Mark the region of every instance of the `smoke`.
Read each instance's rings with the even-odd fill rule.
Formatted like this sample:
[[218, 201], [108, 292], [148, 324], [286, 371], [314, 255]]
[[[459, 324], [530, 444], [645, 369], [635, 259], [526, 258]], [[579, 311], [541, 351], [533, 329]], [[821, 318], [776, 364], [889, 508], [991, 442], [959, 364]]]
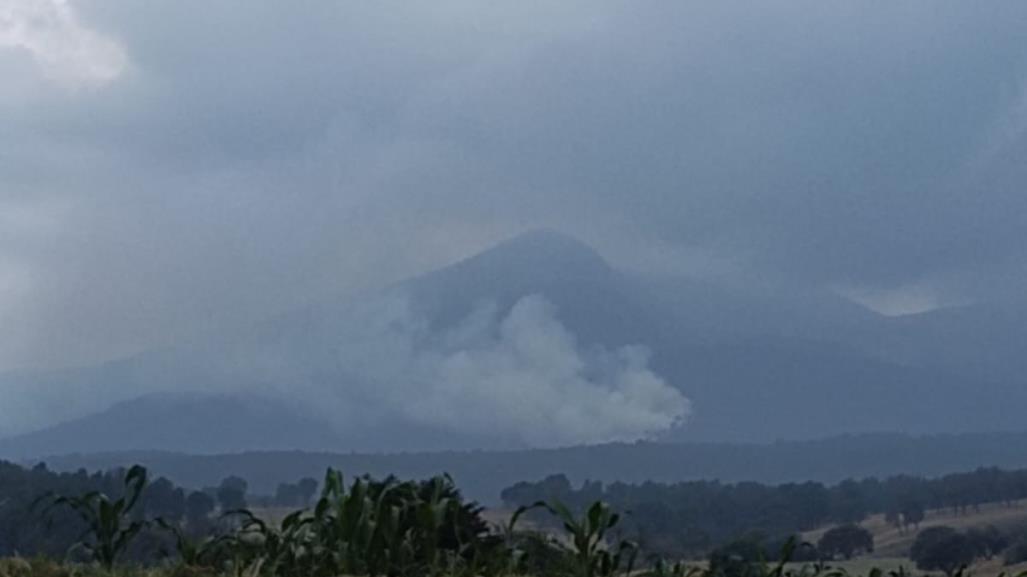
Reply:
[[263, 325], [269, 339], [259, 329], [248, 335], [226, 334], [85, 371], [14, 379], [0, 387], [0, 433], [14, 434], [101, 410], [111, 403], [159, 392], [239, 394], [242, 400], [254, 395], [279, 399], [283, 406], [334, 427], [339, 441], [352, 450], [416, 450], [436, 448], [491, 448], [544, 447], [630, 441], [656, 436], [689, 417], [691, 401], [649, 368], [649, 351], [641, 346], [618, 347], [584, 346], [558, 319], [557, 309], [541, 295], [525, 296], [507, 308], [486, 301], [444, 326], [438, 316], [425, 311], [423, 301], [394, 291], [382, 296]]
[[[504, 315], [494, 303], [482, 304], [454, 327], [434, 332], [426, 316], [417, 313], [408, 298], [385, 298], [357, 313], [339, 351], [339, 363], [349, 375], [344, 386], [334, 387], [335, 406], [358, 407], [361, 414], [376, 420], [396, 418], [406, 422], [452, 433], [536, 447], [637, 440], [666, 430], [690, 415], [690, 401], [648, 367], [648, 350], [637, 345], [612, 350], [602, 347], [584, 349], [557, 319], [555, 308], [540, 295], [521, 298]], [[324, 409], [323, 397], [317, 394], [318, 404]]]

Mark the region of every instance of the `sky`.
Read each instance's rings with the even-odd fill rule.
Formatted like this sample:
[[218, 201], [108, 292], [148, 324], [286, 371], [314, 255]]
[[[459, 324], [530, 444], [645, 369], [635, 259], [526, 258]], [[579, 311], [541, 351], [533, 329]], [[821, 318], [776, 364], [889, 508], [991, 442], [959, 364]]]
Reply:
[[552, 227], [587, 241], [615, 264], [640, 270], [834, 291], [889, 315], [1015, 297], [1027, 276], [1027, 194], [1027, 49], [1027, 4], [1014, 0], [987, 2], [573, 2], [289, 3], [96, 0], [0, 0], [0, 326], [0, 370], [73, 366], [112, 359], [192, 335], [252, 321], [317, 298], [358, 293], [459, 259], [526, 229]]

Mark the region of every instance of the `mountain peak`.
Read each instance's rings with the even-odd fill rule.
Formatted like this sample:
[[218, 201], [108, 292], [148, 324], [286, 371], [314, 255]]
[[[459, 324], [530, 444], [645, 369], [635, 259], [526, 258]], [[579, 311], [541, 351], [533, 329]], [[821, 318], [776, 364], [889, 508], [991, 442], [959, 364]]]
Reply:
[[606, 275], [610, 270], [610, 266], [597, 251], [583, 242], [573, 237], [551, 229], [533, 229], [501, 242], [493, 247], [470, 258], [464, 263], [494, 263], [513, 270], [542, 272], [547, 271], [567, 273], [571, 272], [584, 273], [589, 271]]

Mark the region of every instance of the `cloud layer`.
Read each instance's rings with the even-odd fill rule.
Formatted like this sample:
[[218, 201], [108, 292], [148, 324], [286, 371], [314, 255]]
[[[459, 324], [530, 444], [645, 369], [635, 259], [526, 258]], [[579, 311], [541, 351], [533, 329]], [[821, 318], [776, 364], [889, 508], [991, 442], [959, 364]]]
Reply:
[[71, 5], [67, 0], [3, 0], [0, 4], [0, 49], [11, 49], [23, 51], [31, 57], [41, 76], [67, 89], [98, 88], [116, 79], [127, 66], [126, 55], [120, 46], [109, 38], [81, 25]]
[[619, 264], [733, 278], [737, 282], [884, 294], [914, 285], [940, 303], [1012, 298], [1027, 277], [1024, 109], [1027, 55], [1021, 48], [1027, 5], [1014, 0], [977, 5], [962, 3], [656, 3], [643, 6], [618, 2], [369, 4], [219, 2], [200, 9], [178, 2], [137, 3], [125, 0], [34, 0], [0, 3], [0, 308], [0, 368], [67, 366], [109, 359], [221, 327], [242, 324], [320, 296], [372, 288], [460, 257], [527, 228], [549, 225], [583, 238]]

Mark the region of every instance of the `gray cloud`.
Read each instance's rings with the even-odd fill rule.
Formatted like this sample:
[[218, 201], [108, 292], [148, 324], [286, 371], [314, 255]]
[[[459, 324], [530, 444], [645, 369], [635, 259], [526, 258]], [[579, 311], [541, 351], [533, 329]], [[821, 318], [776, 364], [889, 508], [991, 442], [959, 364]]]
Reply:
[[68, 365], [109, 358], [288, 308], [315, 297], [370, 288], [452, 260], [527, 227], [556, 226], [589, 241], [612, 259], [633, 264], [804, 286], [842, 287], [866, 295], [914, 286], [944, 303], [996, 297], [1024, 277], [1025, 182], [1023, 112], [1027, 57], [1021, 46], [1027, 7], [1020, 3], [883, 3], [559, 3], [305, 4], [205, 4], [74, 1], [74, 31], [100, 47], [59, 60], [59, 78], [81, 79], [94, 62], [125, 62], [86, 87], [69, 88], [25, 46], [0, 49], [0, 323], [0, 367]]

